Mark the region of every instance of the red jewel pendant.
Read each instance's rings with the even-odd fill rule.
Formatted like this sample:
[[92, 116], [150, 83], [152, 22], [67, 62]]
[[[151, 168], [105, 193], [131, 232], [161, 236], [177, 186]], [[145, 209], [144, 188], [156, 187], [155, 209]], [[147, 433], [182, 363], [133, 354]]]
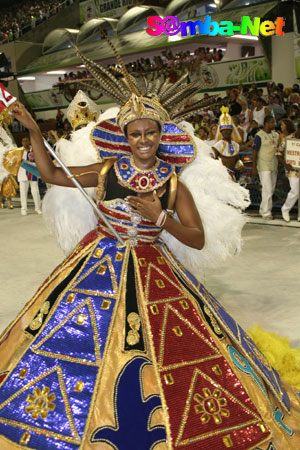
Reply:
[[138, 186], [142, 189], [147, 189], [149, 187], [150, 183], [150, 179], [145, 175], [144, 175], [140, 177], [138, 181]]

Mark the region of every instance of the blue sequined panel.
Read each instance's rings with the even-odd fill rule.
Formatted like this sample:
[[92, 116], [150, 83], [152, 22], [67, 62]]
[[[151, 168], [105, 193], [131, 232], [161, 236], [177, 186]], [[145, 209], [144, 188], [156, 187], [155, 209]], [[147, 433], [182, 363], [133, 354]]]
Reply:
[[78, 449], [83, 435], [97, 375], [105, 348], [112, 315], [119, 294], [120, 276], [124, 259], [124, 248], [117, 249], [114, 239], [102, 238], [85, 265], [63, 294], [58, 304], [54, 306], [44, 327], [0, 389], [0, 433], [17, 443], [27, 442], [23, 432], [28, 433], [28, 447], [40, 450], [69, 450]]

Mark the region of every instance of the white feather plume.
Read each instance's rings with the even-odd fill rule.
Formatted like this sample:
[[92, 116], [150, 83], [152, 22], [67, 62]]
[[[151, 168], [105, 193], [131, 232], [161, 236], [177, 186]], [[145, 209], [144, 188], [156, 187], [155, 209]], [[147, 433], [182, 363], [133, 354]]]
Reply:
[[[58, 186], [51, 186], [44, 197], [42, 208], [45, 221], [50, 233], [55, 236], [57, 243], [66, 255], [70, 254], [82, 238], [97, 225], [98, 219], [92, 207], [77, 188], [70, 188]], [[83, 166], [99, 162], [98, 152], [90, 139], [91, 132], [96, 123], [91, 121], [86, 127], [72, 133], [70, 140], [62, 139], [56, 144], [56, 151], [58, 155], [67, 166]], [[98, 121], [116, 117], [120, 108], [113, 107], [108, 109], [99, 117]], [[96, 198], [96, 188], [86, 188], [85, 190], [92, 199]]]
[[[197, 147], [197, 155], [194, 161], [184, 169], [179, 178], [187, 187], [192, 194], [203, 223], [205, 235], [205, 244], [202, 250], [193, 249], [184, 245], [166, 231], [162, 232], [161, 237], [171, 251], [182, 264], [198, 279], [203, 275], [204, 269], [214, 267], [221, 263], [227, 258], [236, 254], [241, 248], [241, 232], [246, 220], [241, 211], [249, 205], [249, 192], [238, 184], [232, 181], [226, 169], [219, 160], [212, 159], [210, 155], [210, 147], [198, 138], [194, 137]], [[191, 134], [188, 123], [187, 131]], [[185, 127], [185, 123], [180, 125]]]
[[51, 234], [55, 237], [58, 244], [67, 256], [71, 252], [85, 235], [97, 225], [97, 218], [93, 209], [78, 189], [56, 186], [52, 186], [47, 192], [43, 200], [43, 213], [44, 219]]

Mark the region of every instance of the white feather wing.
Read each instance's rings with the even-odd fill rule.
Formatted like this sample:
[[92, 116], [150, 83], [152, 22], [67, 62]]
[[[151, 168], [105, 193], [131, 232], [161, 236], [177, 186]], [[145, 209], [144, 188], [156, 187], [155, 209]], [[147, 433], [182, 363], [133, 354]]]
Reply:
[[[51, 234], [55, 236], [58, 244], [67, 256], [82, 238], [97, 225], [98, 220], [93, 208], [83, 196], [78, 189], [58, 186], [52, 186], [47, 192], [43, 200], [43, 213], [46, 224]], [[96, 123], [91, 121], [86, 127], [72, 133], [70, 140], [62, 139], [56, 144], [56, 151], [58, 155], [67, 166], [83, 166], [99, 162], [99, 158], [97, 150], [94, 146], [90, 138], [91, 132]], [[106, 119], [113, 118], [118, 114], [119, 108], [114, 107], [109, 109], [99, 116], [98, 122]], [[96, 188], [87, 188], [86, 191], [92, 199], [96, 198]]]
[[229, 257], [240, 251], [242, 242], [241, 233], [246, 220], [242, 212], [250, 203], [248, 191], [232, 181], [226, 169], [219, 160], [215, 160], [210, 157], [210, 147], [198, 138], [194, 137], [198, 151], [195, 160], [183, 170], [179, 180], [187, 186], [193, 197], [203, 223], [205, 234], [205, 244], [202, 250], [193, 249], [184, 245], [166, 231], [162, 232], [161, 237], [178, 260], [198, 279], [202, 277], [205, 269], [215, 267]]

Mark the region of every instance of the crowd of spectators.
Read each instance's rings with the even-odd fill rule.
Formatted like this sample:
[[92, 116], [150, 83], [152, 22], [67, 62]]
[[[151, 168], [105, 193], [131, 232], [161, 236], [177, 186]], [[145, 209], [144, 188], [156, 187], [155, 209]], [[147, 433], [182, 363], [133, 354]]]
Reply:
[[164, 68], [181, 72], [185, 69], [187, 69], [191, 75], [199, 68], [202, 62], [217, 62], [221, 61], [224, 55], [221, 49], [199, 47], [194, 52], [186, 51], [182, 51], [174, 54], [170, 49], [163, 51], [161, 55], [155, 56], [152, 61], [150, 58], [141, 58], [133, 62], [127, 64], [127, 68], [129, 72], [138, 73], [143, 73]]
[[264, 90], [258, 87], [255, 83], [248, 87], [241, 84], [236, 88], [228, 89], [223, 97], [218, 97], [215, 104], [210, 110], [201, 112], [193, 117], [192, 122], [197, 134], [204, 140], [212, 141], [212, 129], [213, 125], [218, 124], [218, 119], [220, 115], [220, 104], [228, 105], [230, 113], [235, 124], [238, 128], [243, 141], [242, 146], [243, 150], [251, 149], [253, 140], [256, 133], [263, 128], [264, 122], [264, 118], [270, 114], [274, 117], [277, 131], [281, 133], [281, 123], [282, 119], [290, 119], [294, 124], [296, 128], [300, 123], [300, 88], [298, 83], [289, 88], [284, 88], [283, 84], [279, 83], [269, 82]]
[[[169, 77], [172, 82], [176, 82], [184, 71], [188, 70], [189, 74], [192, 75], [197, 74], [202, 62], [203, 63], [217, 62], [221, 61], [224, 55], [222, 49], [198, 47], [194, 52], [184, 51], [174, 53], [170, 50], [165, 50], [161, 52], [161, 55], [156, 55], [152, 58], [140, 58], [132, 62], [127, 63], [126, 67], [129, 73], [136, 74], [146, 74], [152, 72], [159, 72], [163, 70], [164, 75]], [[59, 81], [55, 86], [59, 87], [60, 92], [63, 92], [65, 87], [68, 91], [72, 83], [84, 79], [93, 78], [91, 74], [86, 70], [66, 73], [63, 77], [59, 77]], [[119, 67], [115, 65], [109, 65], [108, 69], [115, 74], [119, 74], [114, 70]]]
[[[269, 82], [264, 90], [254, 83], [250, 86], [241, 84], [236, 88], [228, 89], [223, 96], [217, 97], [214, 104], [210, 110], [201, 112], [193, 117], [192, 122], [202, 140], [212, 140], [212, 128], [218, 121], [220, 114], [220, 105], [229, 105], [230, 114], [239, 130], [244, 144], [245, 149], [251, 147], [251, 143], [256, 133], [264, 125], [264, 117], [271, 114], [275, 118], [277, 130], [280, 130], [281, 119], [290, 118], [296, 126], [300, 123], [300, 91], [299, 84], [294, 84], [291, 88], [286, 88], [280, 83]], [[161, 55], [151, 58], [142, 58], [126, 64], [127, 70], [134, 74], [145, 73], [156, 71], [164, 73], [171, 81], [175, 82], [187, 68], [192, 75], [202, 61], [220, 61], [223, 56], [222, 51], [215, 49], [206, 49], [201, 47], [192, 53], [188, 51], [173, 54], [171, 50], [163, 51]], [[59, 79], [58, 86], [61, 91], [70, 86], [74, 80], [74, 87], [77, 91], [76, 81], [92, 77], [87, 70], [67, 73], [64, 77]], [[114, 64], [107, 67], [113, 72], [116, 67]], [[204, 98], [208, 98], [209, 94], [204, 94]]]
[[[269, 82], [265, 89], [258, 87], [255, 83], [250, 86], [246, 86], [241, 84], [236, 88], [229, 89], [225, 92], [225, 96], [216, 97], [210, 109], [198, 112], [191, 120], [197, 134], [202, 140], [206, 141], [211, 145], [215, 143], [218, 120], [220, 114], [220, 106], [225, 105], [229, 106], [229, 111], [235, 124], [238, 129], [242, 139], [241, 149], [246, 151], [251, 150], [255, 134], [264, 126], [264, 118], [269, 115], [274, 116], [277, 132], [281, 132], [281, 123], [282, 119], [291, 119], [296, 128], [300, 123], [300, 89], [298, 84], [294, 84], [291, 88], [286, 88], [280, 83]], [[165, 51], [163, 57], [154, 57], [153, 62], [146, 58], [142, 58], [136, 62], [127, 64], [128, 69], [132, 68], [132, 72], [139, 68], [141, 71], [154, 70], [159, 70], [168, 67], [174, 67], [177, 58], [172, 56], [171, 51], [164, 59]], [[76, 81], [81, 79], [90, 77], [89, 73], [85, 70], [77, 73], [73, 72], [65, 75], [58, 84], [60, 89], [64, 89], [64, 81], [74, 81], [74, 87], [76, 88]], [[182, 67], [179, 68], [177, 74], [182, 74]], [[209, 98], [209, 94], [204, 94], [204, 98]], [[173, 64], [168, 65], [169, 60]], [[109, 66], [113, 70], [114, 66]], [[172, 79], [169, 72], [168, 76]]]
[[18, 39], [21, 35], [34, 28], [39, 24], [48, 19], [55, 14], [61, 9], [73, 3], [74, 0], [14, 0], [9, 7], [5, 7], [1, 9], [0, 28], [0, 44]]

